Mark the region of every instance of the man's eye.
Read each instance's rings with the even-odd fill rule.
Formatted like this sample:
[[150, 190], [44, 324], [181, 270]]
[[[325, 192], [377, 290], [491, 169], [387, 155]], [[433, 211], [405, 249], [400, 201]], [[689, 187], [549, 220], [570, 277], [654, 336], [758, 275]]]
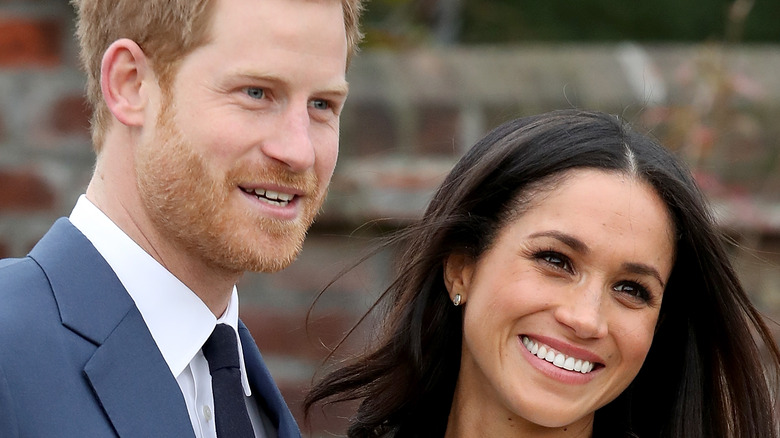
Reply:
[[311, 102], [311, 106], [315, 109], [322, 110], [326, 110], [330, 108], [330, 104], [329, 102], [325, 100], [317, 99], [318, 100], [314, 100]]
[[265, 90], [261, 88], [251, 87], [249, 87], [244, 89], [245, 93], [251, 98], [259, 100], [265, 97]]

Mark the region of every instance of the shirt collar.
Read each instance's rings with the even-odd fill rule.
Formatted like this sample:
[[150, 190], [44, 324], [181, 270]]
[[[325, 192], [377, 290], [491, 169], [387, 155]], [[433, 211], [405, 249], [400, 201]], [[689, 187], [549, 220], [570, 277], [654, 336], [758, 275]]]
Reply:
[[235, 330], [238, 341], [241, 374], [245, 393], [248, 397], [251, 393], [246, 372], [241, 342], [237, 334], [238, 318], [238, 294], [234, 287], [225, 313], [218, 320], [200, 298], [137, 244], [88, 199], [83, 194], [78, 200], [69, 218], [72, 224], [84, 234], [111, 267], [135, 303], [162, 355], [174, 377], [178, 377], [200, 350], [218, 322], [228, 324]]

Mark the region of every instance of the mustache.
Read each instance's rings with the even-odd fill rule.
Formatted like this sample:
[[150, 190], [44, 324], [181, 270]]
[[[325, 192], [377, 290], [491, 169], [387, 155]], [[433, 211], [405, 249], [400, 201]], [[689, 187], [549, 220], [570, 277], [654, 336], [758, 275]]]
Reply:
[[225, 178], [228, 186], [234, 187], [238, 185], [257, 185], [270, 184], [293, 189], [306, 195], [314, 195], [318, 189], [318, 179], [312, 168], [304, 173], [293, 172], [281, 164], [277, 163], [267, 164], [269, 163], [257, 164], [244, 162], [239, 163], [230, 170]]

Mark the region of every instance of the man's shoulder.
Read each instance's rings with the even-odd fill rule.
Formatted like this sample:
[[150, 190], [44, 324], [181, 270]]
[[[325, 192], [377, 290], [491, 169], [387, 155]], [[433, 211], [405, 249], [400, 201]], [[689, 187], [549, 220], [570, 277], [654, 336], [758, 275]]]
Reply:
[[47, 233], [40, 240], [26, 257], [0, 259], [0, 298], [3, 294], [12, 293], [20, 289], [28, 289], [44, 286], [49, 287], [47, 275], [49, 269], [60, 262], [64, 263], [82, 258], [78, 245], [63, 245], [64, 242], [72, 241], [76, 235], [75, 228], [65, 219], [60, 219], [54, 223]]
[[6, 258], [4, 259], [0, 259], [0, 276], [6, 274], [14, 272], [13, 269], [21, 267], [22, 265], [28, 258]]
[[50, 320], [59, 321], [56, 303], [53, 295], [51, 284], [45, 271], [35, 259], [29, 255], [25, 257], [0, 259], [0, 337], [4, 346], [23, 341], [27, 337], [20, 335], [33, 328], [47, 326]]
[[0, 259], [0, 297], [4, 299], [9, 298], [6, 294], [17, 292], [21, 289], [28, 289], [45, 284], [45, 274], [39, 265], [30, 257], [16, 258]]
[[11, 259], [0, 259], [0, 308], [0, 322], [21, 317], [25, 314], [25, 310], [40, 304], [40, 298], [42, 294], [50, 296], [51, 287], [44, 272], [38, 264], [30, 257]]

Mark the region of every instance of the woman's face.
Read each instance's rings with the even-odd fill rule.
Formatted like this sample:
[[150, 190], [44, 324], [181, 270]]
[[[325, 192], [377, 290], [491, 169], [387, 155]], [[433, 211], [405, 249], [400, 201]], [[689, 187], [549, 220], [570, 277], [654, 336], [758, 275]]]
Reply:
[[475, 263], [460, 255], [452, 255], [446, 263], [445, 278], [451, 297], [461, 293], [464, 308], [462, 360], [451, 420], [459, 417], [461, 432], [467, 423], [479, 424], [483, 434], [486, 426], [494, 432], [479, 436], [508, 436], [498, 429], [518, 431], [553, 428], [589, 435], [594, 411], [616, 398], [636, 376], [650, 348], [666, 284], [672, 268], [674, 251], [673, 228], [665, 205], [649, 184], [623, 174], [592, 170], [573, 170], [560, 183], [535, 195], [526, 211], [505, 226], [491, 246]]

